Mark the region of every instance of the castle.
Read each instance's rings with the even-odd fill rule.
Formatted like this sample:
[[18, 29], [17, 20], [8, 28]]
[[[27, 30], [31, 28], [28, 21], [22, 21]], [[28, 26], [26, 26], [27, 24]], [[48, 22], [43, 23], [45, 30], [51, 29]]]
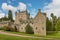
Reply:
[[[31, 18], [29, 13], [26, 11], [28, 10], [24, 11], [20, 12], [20, 11], [14, 15], [17, 16], [14, 18], [16, 18], [14, 23], [10, 23], [12, 24], [10, 26], [14, 28], [16, 28], [16, 30], [18, 30], [20, 32], [25, 32], [26, 31], [25, 28], [28, 23], [29, 23], [29, 24], [33, 29], [35, 35], [39, 35], [46, 36], [46, 13], [42, 13], [40, 9], [39, 8], [37, 15], [33, 18]], [[8, 23], [10, 22], [6, 22]], [[1, 23], [0, 22], [0, 24], [1, 24]], [[7, 25], [8, 25], [9, 24], [7, 24]]]
[[19, 31], [20, 32], [25, 32], [25, 28], [28, 23], [29, 23], [29, 25], [33, 28], [34, 32], [34, 34], [39, 35], [46, 35], [46, 13], [42, 13], [40, 9], [39, 8], [37, 15], [36, 14], [35, 18], [30, 18], [30, 14], [26, 11], [28, 10], [20, 12], [16, 14], [16, 19], [14, 23], [15, 24], [16, 24], [15, 28], [16, 26]]

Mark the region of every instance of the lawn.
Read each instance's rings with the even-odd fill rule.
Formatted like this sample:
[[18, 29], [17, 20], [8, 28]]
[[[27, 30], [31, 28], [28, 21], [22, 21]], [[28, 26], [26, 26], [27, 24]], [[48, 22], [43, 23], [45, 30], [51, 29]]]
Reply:
[[6, 32], [16, 34], [22, 35], [33, 36], [40, 37], [51, 38], [60, 38], [60, 32], [55, 33], [51, 34], [47, 34], [47, 36], [41, 36], [32, 34], [28, 34], [21, 32], [17, 32], [5, 31]]
[[[4, 31], [6, 32], [16, 34], [29, 36], [42, 37], [40, 38], [30, 38], [18, 37], [5, 35], [0, 34], [0, 40], [5, 40], [3, 39], [12, 40], [20, 40], [18, 39], [23, 40], [51, 40], [56, 39], [54, 40], [59, 39], [60, 40], [60, 32], [51, 34], [49, 34], [46, 36], [41, 36], [32, 34], [28, 34], [21, 32], [16, 32]], [[53, 39], [48, 39], [48, 38], [52, 38]]]
[[60, 38], [60, 32], [55, 33], [46, 35], [46, 36], [35, 35], [33, 34], [28, 34], [21, 32], [17, 32], [5, 31], [6, 32], [16, 34], [22, 35], [31, 36], [41, 37], [46, 38]]
[[49, 34], [45, 37], [54, 38], [60, 38], [60, 32], [56, 32], [58, 33]]
[[30, 38], [20, 37], [12, 36], [0, 34], [0, 40], [52, 40], [54, 39], [50, 39], [38, 38]]

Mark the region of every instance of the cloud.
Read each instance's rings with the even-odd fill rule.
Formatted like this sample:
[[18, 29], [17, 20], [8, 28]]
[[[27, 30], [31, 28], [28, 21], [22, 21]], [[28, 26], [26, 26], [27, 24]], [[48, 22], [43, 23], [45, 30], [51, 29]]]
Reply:
[[[9, 5], [6, 3], [2, 3], [2, 9], [5, 10], [12, 10], [13, 13], [14, 13], [18, 10], [23, 11], [25, 11], [27, 7], [25, 6], [27, 5], [21, 2], [20, 1], [17, 7], [11, 6], [13, 5]], [[14, 14], [13, 15], [13, 19], [15, 19], [14, 16], [15, 18]]]
[[9, 0], [7, 0], [7, 3], [11, 3], [11, 1]]
[[60, 15], [60, 0], [52, 0], [52, 2], [43, 7], [44, 12], [48, 13], [47, 14], [47, 18], [48, 16], [50, 19], [50, 14], [53, 13], [54, 13], [54, 16], [55, 14], [58, 18]]
[[18, 10], [23, 11], [27, 10], [26, 9], [26, 4], [25, 4], [21, 2], [20, 2], [18, 6]]
[[11, 5], [7, 5], [7, 3], [3, 3], [2, 5], [2, 9], [5, 10], [12, 10], [13, 12], [17, 11], [17, 8]]
[[36, 15], [36, 9], [34, 8], [32, 9], [31, 10], [31, 14], [30, 12], [31, 16], [32, 17], [34, 18]]
[[2, 9], [5, 10], [7, 9], [7, 3], [3, 3], [2, 5]]
[[27, 10], [26, 9], [26, 4], [25, 4], [21, 2], [18, 3], [20, 4], [16, 7], [15, 7], [11, 5], [7, 5], [7, 3], [3, 3], [2, 5], [2, 9], [5, 10], [12, 10], [14, 12], [18, 10], [23, 11]]
[[32, 7], [32, 4], [30, 3], [27, 5], [30, 7]]
[[4, 17], [6, 15], [4, 13], [0, 13], [0, 18]]
[[1, 9], [0, 11], [0, 18], [4, 17], [5, 15], [2, 11]]
[[10, 10], [14, 11], [13, 12], [17, 11], [17, 7], [11, 6], [13, 5], [8, 5], [7, 9]]

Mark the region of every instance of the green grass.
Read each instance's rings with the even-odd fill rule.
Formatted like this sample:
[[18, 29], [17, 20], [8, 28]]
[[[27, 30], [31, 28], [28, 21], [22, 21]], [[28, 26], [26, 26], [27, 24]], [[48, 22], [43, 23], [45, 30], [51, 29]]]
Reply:
[[23, 32], [17, 32], [5, 31], [6, 32], [15, 34], [24, 35], [30, 36], [34, 36], [34, 34], [27, 34]]
[[41, 37], [42, 39], [46, 39], [50, 38], [55, 39], [60, 39], [60, 32], [51, 34], [49, 34], [46, 36], [41, 36], [32, 34], [28, 34], [21, 32], [17, 32], [5, 31], [6, 32], [16, 34], [22, 35], [29, 36]]
[[36, 35], [32, 34], [28, 34], [21, 32], [17, 32], [5, 31], [6, 32], [16, 34], [22, 35], [31, 36], [39, 37], [48, 38], [60, 38], [60, 32], [54, 33], [52, 34], [48, 34], [45, 36]]
[[[44, 38], [25, 38], [25, 37], [16, 37], [16, 36], [3, 35], [3, 34], [0, 34], [0, 40], [51, 40], [51, 39], [44, 39]], [[53, 40], [53, 39], [52, 40]]]
[[49, 34], [45, 37], [54, 38], [60, 38], [60, 32], [56, 32], [58, 33]]

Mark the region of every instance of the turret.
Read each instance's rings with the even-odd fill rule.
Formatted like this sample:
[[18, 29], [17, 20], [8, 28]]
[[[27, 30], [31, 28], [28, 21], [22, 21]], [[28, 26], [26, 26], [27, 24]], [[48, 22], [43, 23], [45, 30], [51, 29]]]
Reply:
[[17, 11], [20, 13], [20, 10]]
[[41, 13], [41, 9], [38, 9], [38, 13]]
[[16, 10], [15, 15], [17, 15], [17, 11]]

